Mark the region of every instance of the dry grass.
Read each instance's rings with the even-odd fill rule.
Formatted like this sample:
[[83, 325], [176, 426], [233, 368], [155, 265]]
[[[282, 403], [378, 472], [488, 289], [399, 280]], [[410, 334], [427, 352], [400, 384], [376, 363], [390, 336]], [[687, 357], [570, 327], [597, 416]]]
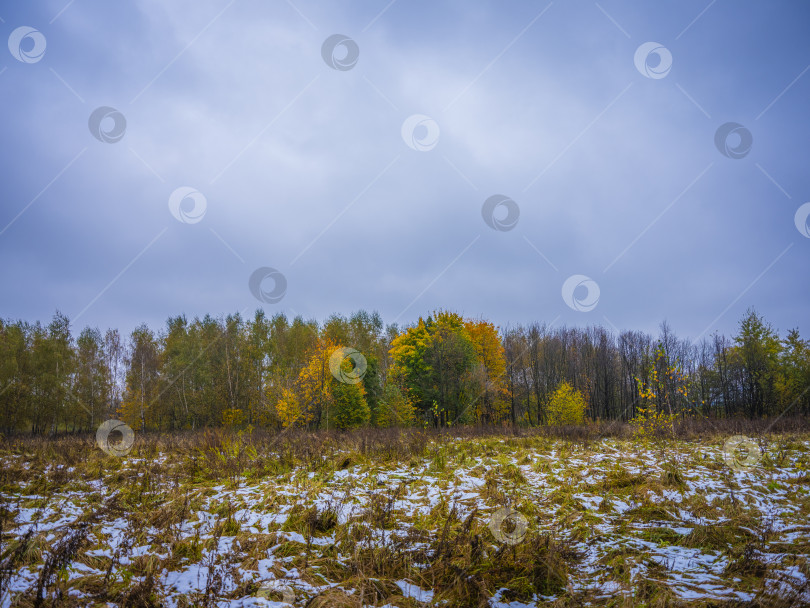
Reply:
[[[106, 455], [85, 436], [0, 438], [0, 598], [13, 585], [5, 605], [22, 606], [115, 604], [125, 606], [212, 606], [259, 593], [260, 578], [284, 579], [295, 571], [295, 606], [489, 606], [493, 601], [525, 605], [691, 606], [799, 606], [808, 592], [788, 573], [808, 573], [808, 544], [799, 522], [810, 517], [806, 421], [792, 421], [790, 433], [767, 432], [766, 422], [725, 421], [720, 425], [684, 423], [677, 428], [683, 439], [642, 443], [629, 441], [631, 430], [618, 423], [552, 429], [462, 428], [447, 430], [368, 429], [351, 433], [294, 431], [278, 435], [260, 431], [242, 435], [219, 430], [161, 435], [139, 434], [131, 455], [120, 460]], [[669, 547], [719, 559], [715, 580], [750, 594], [750, 601], [723, 599], [684, 600], [684, 586], [670, 566], [654, 558]], [[725, 433], [743, 433], [770, 441], [756, 480], [733, 476], [716, 455]], [[512, 545], [494, 537], [488, 524], [493, 511], [502, 505], [516, 509], [528, 521], [526, 537]], [[787, 501], [797, 534], [779, 536], [751, 497], [751, 492]], [[197, 582], [191, 591], [172, 590], [165, 573], [197, 572]], [[402, 590], [403, 580], [428, 593], [420, 598]], [[607, 583], [622, 592], [600, 593], [597, 586]], [[696, 480], [709, 480], [712, 490], [702, 490]]]

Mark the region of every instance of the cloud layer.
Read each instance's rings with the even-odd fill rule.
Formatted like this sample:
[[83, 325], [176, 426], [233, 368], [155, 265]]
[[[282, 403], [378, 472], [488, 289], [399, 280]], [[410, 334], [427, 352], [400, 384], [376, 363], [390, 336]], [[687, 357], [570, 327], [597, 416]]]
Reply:
[[[810, 45], [802, 29], [810, 10], [794, 3], [687, 2], [643, 8], [620, 2], [481, 3], [359, 2], [340, 7], [316, 2], [215, 1], [162, 3], [147, 0], [123, 6], [88, 0], [2, 9], [0, 30], [7, 39], [21, 26], [35, 28], [48, 43], [44, 54], [34, 62], [19, 61], [12, 50], [32, 51], [34, 40], [16, 41], [0, 60], [3, 205], [0, 214], [1, 315], [12, 318], [47, 319], [58, 307], [77, 323], [130, 329], [142, 320], [158, 328], [170, 314], [215, 314], [264, 309], [318, 318], [365, 308], [404, 324], [439, 306], [503, 325], [535, 321], [653, 330], [662, 319], [690, 338], [717, 330], [730, 334], [745, 308], [754, 306], [779, 329], [809, 330], [807, 269], [810, 241], [794, 225], [795, 212], [810, 196], [807, 162]], [[260, 266], [282, 272], [288, 287], [280, 302], [259, 302], [250, 291], [248, 278]], [[94, 137], [88, 124], [92, 112], [103, 105], [118, 110], [127, 122], [121, 141], [106, 143]], [[322, 57], [322, 43], [336, 33], [355, 42], [360, 55], [351, 69], [332, 69]], [[715, 144], [715, 132], [728, 121], [741, 124], [754, 142], [741, 158], [725, 157]], [[586, 311], [566, 304], [562, 287], [572, 275], [584, 275], [599, 287], [599, 300]], [[510, 230], [499, 230], [487, 224], [481, 209], [493, 194], [513, 200], [520, 216]], [[633, 56], [648, 41], [667, 51], [650, 54], [639, 70]], [[402, 137], [403, 123], [419, 113], [433, 122], [418, 119], [409, 141]], [[200, 193], [179, 203], [169, 201], [179, 187]], [[115, 119], [108, 116], [95, 129], [114, 134]], [[573, 296], [584, 302], [593, 295], [581, 284]], [[733, 132], [727, 145], [740, 146], [739, 132]], [[502, 220], [508, 208], [500, 204], [493, 213]]]

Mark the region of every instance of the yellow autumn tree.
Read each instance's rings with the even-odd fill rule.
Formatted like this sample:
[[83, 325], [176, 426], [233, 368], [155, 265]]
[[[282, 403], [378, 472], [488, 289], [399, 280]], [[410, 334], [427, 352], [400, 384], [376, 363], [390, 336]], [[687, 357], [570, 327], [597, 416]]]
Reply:
[[333, 380], [329, 365], [330, 356], [339, 346], [330, 340], [319, 338], [310, 352], [307, 364], [301, 371], [298, 378], [298, 385], [301, 390], [301, 407], [307, 422], [312, 422], [316, 428], [320, 426], [321, 418], [328, 417], [329, 410], [333, 404], [334, 399], [331, 385]]
[[664, 350], [663, 345], [658, 343], [649, 379], [646, 383], [637, 377], [638, 404], [634, 418], [630, 420], [635, 436], [640, 438], [659, 437], [668, 434], [675, 436], [674, 423], [677, 417], [677, 401], [688, 400], [688, 389], [689, 379], [676, 362], [671, 362]]
[[478, 361], [477, 369], [473, 370], [471, 374], [474, 388], [478, 393], [475, 408], [475, 417], [477, 421], [484, 423], [495, 423], [504, 419], [509, 411], [508, 390], [506, 386], [506, 362], [504, 348], [496, 327], [491, 322], [467, 320], [465, 326], [475, 349]]
[[357, 378], [352, 375], [352, 362], [347, 358], [338, 358], [338, 364], [343, 373], [336, 372], [338, 376], [350, 380], [343, 382], [336, 377], [330, 367], [330, 361], [337, 351], [348, 351], [344, 347], [328, 339], [321, 338], [316, 343], [309, 356], [308, 362], [299, 375], [298, 382], [301, 398], [302, 419], [320, 429], [323, 423], [327, 427], [349, 428], [367, 424], [370, 414], [361, 377]]
[[300, 404], [298, 397], [295, 392], [287, 388], [283, 388], [279, 399], [276, 405], [276, 413], [283, 428], [289, 428], [297, 424], [301, 425], [306, 424], [309, 420], [302, 410]]
[[563, 380], [558, 386], [552, 395], [547, 406], [546, 419], [547, 424], [552, 425], [574, 425], [583, 423], [585, 417], [586, 403], [582, 394], [568, 383]]

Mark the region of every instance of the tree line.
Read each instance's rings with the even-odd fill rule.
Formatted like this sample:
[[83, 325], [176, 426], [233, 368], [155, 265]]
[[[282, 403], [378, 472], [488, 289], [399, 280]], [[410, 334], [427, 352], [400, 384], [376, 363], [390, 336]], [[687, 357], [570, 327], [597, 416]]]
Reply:
[[93, 432], [104, 420], [117, 416], [137, 430], [173, 430], [223, 426], [243, 428], [332, 428], [509, 423], [536, 426], [557, 421], [548, 404], [561, 392], [583, 402], [588, 419], [629, 420], [646, 411], [665, 412], [672, 416], [759, 417], [785, 412], [810, 414], [810, 344], [794, 328], [782, 337], [753, 309], [744, 314], [733, 337], [714, 334], [697, 342], [677, 337], [665, 321], [656, 336], [638, 331], [613, 332], [603, 327], [555, 327], [542, 323], [500, 329], [485, 320], [467, 319], [451, 311], [437, 311], [405, 327], [384, 324], [379, 314], [360, 311], [349, 316], [333, 315], [323, 323], [279, 314], [269, 317], [260, 309], [250, 318], [234, 315], [198, 318], [170, 317], [160, 332], [141, 324], [124, 339], [116, 329], [84, 328], [74, 339], [68, 318], [57, 312], [48, 325], [0, 319], [0, 428], [5, 433]]

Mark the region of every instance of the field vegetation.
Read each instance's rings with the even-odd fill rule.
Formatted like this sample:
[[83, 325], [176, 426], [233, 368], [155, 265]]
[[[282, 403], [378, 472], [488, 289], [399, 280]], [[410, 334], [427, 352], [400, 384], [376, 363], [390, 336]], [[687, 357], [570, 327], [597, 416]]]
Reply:
[[[461, 427], [449, 429], [370, 429], [314, 432], [292, 428], [280, 432], [215, 430], [139, 434], [125, 457], [101, 450], [92, 436], [14, 437], [0, 441], [0, 594], [3, 606], [395, 606], [405, 608], [429, 606], [802, 606], [810, 602], [810, 455], [810, 426], [803, 417], [764, 421], [680, 422], [658, 434], [641, 435], [633, 424], [609, 423], [529, 429], [518, 427]], [[729, 451], [730, 437], [749, 437], [754, 458]]]

